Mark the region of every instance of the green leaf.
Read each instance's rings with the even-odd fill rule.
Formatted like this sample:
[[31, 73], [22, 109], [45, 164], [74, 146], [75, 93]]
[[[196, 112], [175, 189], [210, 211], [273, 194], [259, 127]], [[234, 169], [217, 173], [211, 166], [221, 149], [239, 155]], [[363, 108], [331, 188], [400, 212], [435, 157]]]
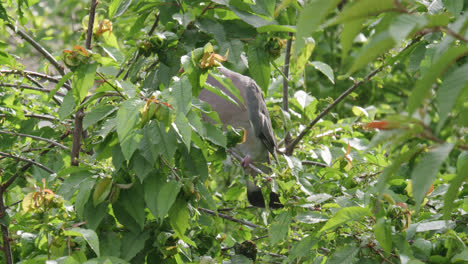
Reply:
[[251, 76], [262, 90], [265, 95], [267, 93], [267, 89], [269, 85], [270, 79], [270, 70], [269, 55], [266, 51], [264, 47], [260, 47], [255, 45], [249, 45], [247, 53], [248, 60], [249, 70]]
[[276, 21], [270, 19], [270, 20], [265, 19], [265, 18], [255, 14], [241, 10], [233, 6], [230, 6], [230, 8], [242, 21], [247, 23], [256, 28], [263, 26], [274, 24], [276, 24]]
[[394, 47], [395, 43], [393, 38], [388, 31], [383, 31], [373, 36], [369, 42], [363, 47], [352, 65], [346, 74], [348, 76], [350, 75], [359, 69], [365, 66], [372, 61], [378, 56], [389, 50]]
[[83, 263], [84, 264], [111, 264], [109, 263], [116, 264], [126, 264], [130, 263], [126, 261], [117, 257], [109, 256], [104, 256], [102, 257], [91, 259]]
[[114, 18], [122, 15], [128, 8], [132, 2], [132, 0], [113, 0], [109, 6], [109, 16], [110, 18]]
[[104, 201], [105, 201], [109, 194], [111, 190], [112, 186], [112, 179], [110, 178], [103, 178], [96, 184], [93, 195], [93, 204], [95, 207]]
[[242, 103], [240, 104], [245, 104], [245, 103], [240, 93], [239, 88], [238, 88], [233, 84], [232, 80], [224, 76], [222, 77], [218, 75], [212, 73], [208, 74], [214, 79], [223, 87], [233, 95], [235, 95], [233, 99], [229, 94], [224, 92], [222, 89], [218, 88], [213, 89], [209, 89], [209, 85], [205, 85], [205, 89], [206, 89], [212, 92], [226, 100], [236, 105], [239, 105], [238, 102]]
[[342, 0], [328, 0], [330, 1], [313, 0], [306, 4], [299, 16], [297, 24], [297, 30], [295, 46], [295, 54], [301, 50], [302, 50], [305, 44], [305, 40], [313, 34], [318, 28], [331, 11], [333, 11], [336, 7]]
[[181, 188], [182, 184], [177, 181], [167, 181], [166, 177], [163, 176], [158, 173], [154, 173], [145, 179], [144, 184], [144, 198], [147, 205], [150, 211], [156, 219], [157, 217], [162, 221], [174, 203]]
[[464, 4], [464, 0], [442, 0], [443, 3], [447, 10], [457, 17], [459, 16], [463, 9]]
[[189, 226], [189, 213], [187, 205], [187, 202], [183, 199], [177, 199], [175, 203], [173, 205], [169, 212], [169, 221], [171, 226], [174, 230], [176, 234], [179, 238], [183, 238], [186, 230]]
[[316, 69], [323, 73], [329, 79], [332, 84], [335, 84], [334, 79], [333, 69], [327, 64], [319, 61], [313, 61], [309, 63]]
[[55, 89], [52, 89], [48, 96], [48, 99], [46, 100], [50, 101], [56, 93], [64, 84], [67, 81], [73, 76], [73, 72], [69, 72], [62, 76], [62, 77], [57, 83], [54, 88]]
[[437, 99], [439, 106], [439, 122], [437, 126], [437, 133], [441, 130], [447, 120], [448, 116], [461, 92], [464, 88], [468, 86], [468, 74], [466, 74], [468, 71], [468, 63], [463, 65], [447, 75], [447, 77], [443, 80], [442, 84], [438, 90], [436, 99]]
[[443, 162], [447, 157], [453, 147], [453, 144], [447, 143], [436, 147], [427, 152], [416, 165], [411, 174], [412, 183], [413, 189], [413, 195], [415, 199], [416, 208], [418, 209], [427, 193], [429, 189], [436, 177]]
[[365, 216], [371, 216], [372, 214], [368, 208], [364, 208], [355, 206], [357, 207], [349, 207], [343, 208], [336, 213], [325, 225], [321, 228], [320, 233], [336, 227], [351, 221], [355, 221], [360, 219]]
[[142, 152], [142, 154], [150, 163], [154, 163], [159, 156], [160, 155], [164, 156], [167, 160], [171, 160], [174, 155], [177, 148], [177, 137], [176, 133], [172, 127], [166, 132], [164, 124], [160, 122], [156, 122], [152, 121], [147, 125], [143, 129], [143, 137], [140, 143], [139, 148]]
[[144, 186], [138, 181], [135, 181], [133, 185], [130, 189], [123, 189], [120, 193], [119, 200], [121, 204], [130, 217], [131, 216], [139, 226], [141, 231], [143, 230], [145, 221], [145, 203], [144, 198], [142, 194], [144, 190]]
[[288, 25], [266, 25], [257, 28], [257, 32], [261, 33], [272, 32], [290, 32], [295, 33], [296, 31], [296, 27]]
[[150, 237], [150, 235], [149, 231], [147, 231], [140, 233], [126, 232], [126, 234], [122, 237], [121, 250], [121, 257], [126, 260], [129, 261], [133, 258], [144, 249], [145, 243]]
[[188, 149], [190, 150], [192, 129], [186, 116], [179, 112], [178, 113], [174, 122], [176, 126], [177, 127], [176, 132], [179, 136], [179, 137]]
[[391, 23], [388, 30], [394, 41], [398, 45], [403, 41], [411, 34], [415, 32], [415, 30], [422, 28], [429, 22], [425, 17], [417, 14], [402, 14], [395, 17]]
[[83, 129], [87, 129], [90, 126], [95, 124], [99, 121], [103, 119], [113, 113], [117, 108], [111, 105], [103, 105], [95, 107], [90, 111], [92, 112], [87, 113], [83, 120]]
[[295, 74], [295, 78], [299, 78], [303, 73], [307, 64], [312, 53], [315, 48], [315, 42], [313, 38], [309, 37], [310, 38], [305, 39], [305, 44], [300, 52], [296, 52], [297, 55], [292, 57], [291, 60], [291, 71]]
[[439, 78], [440, 78], [444, 71], [459, 58], [466, 55], [468, 52], [468, 47], [462, 46], [458, 46], [449, 48], [437, 61], [432, 63], [432, 64], [425, 74], [420, 78], [418, 79], [408, 100], [408, 111], [411, 115], [420, 105], [427, 96], [432, 87], [433, 83]]
[[3, 7], [3, 3], [0, 3], [0, 19], [4, 20], [5, 22], [10, 23], [10, 18], [7, 13], [6, 9]]
[[381, 247], [388, 253], [390, 253], [392, 249], [392, 237], [391, 226], [388, 221], [384, 218], [379, 218], [374, 226], [373, 231], [374, 229], [374, 234]]
[[98, 237], [94, 230], [88, 229], [78, 228], [76, 227], [69, 230], [65, 230], [64, 232], [64, 236], [76, 236], [84, 238], [85, 240], [98, 257], [100, 256], [99, 243]]
[[90, 177], [86, 177], [79, 185], [79, 191], [75, 198], [75, 208], [76, 212], [79, 217], [83, 218], [84, 210], [86, 204], [89, 200], [90, 195], [96, 180], [96, 179]]
[[269, 229], [269, 234], [270, 242], [274, 245], [281, 241], [281, 242], [285, 240], [287, 238], [290, 224], [292, 219], [291, 214], [290, 212], [282, 212], [281, 214], [277, 216]]
[[72, 91], [69, 91], [65, 96], [61, 105], [58, 112], [60, 120], [64, 121], [63, 120], [68, 117], [72, 114], [75, 108], [75, 100]]
[[73, 86], [72, 87], [73, 93], [78, 104], [82, 102], [82, 101], [87, 95], [90, 88], [93, 87], [94, 83], [95, 76], [98, 64], [96, 63], [92, 63], [90, 64], [83, 64], [77, 67], [74, 72], [72, 79]]
[[0, 64], [3, 65], [10, 65], [11, 67], [12, 63], [12, 57], [7, 53], [0, 50]]
[[327, 24], [327, 26], [330, 26], [349, 21], [357, 19], [361, 19], [366, 18], [371, 16], [375, 16], [381, 13], [395, 8], [395, 4], [393, 0], [382, 0], [378, 1], [370, 0], [359, 0], [361, 1], [352, 2], [352, 4], [346, 6], [344, 10], [336, 17]]
[[450, 181], [449, 187], [444, 197], [444, 202], [443, 213], [446, 220], [450, 220], [450, 215], [454, 207], [454, 201], [458, 196], [460, 188], [464, 182], [468, 182], [468, 151], [464, 151], [458, 156], [457, 165], [457, 173], [455, 178]]
[[356, 257], [360, 250], [359, 246], [353, 245], [345, 245], [345, 246], [337, 248], [336, 250], [331, 257], [327, 262], [327, 263], [334, 264], [351, 264], [356, 263]]
[[304, 257], [310, 254], [310, 251], [317, 242], [319, 242], [319, 239], [311, 235], [308, 236], [304, 238], [303, 238], [298, 242], [294, 245], [291, 251], [291, 255], [290, 258], [295, 258]]
[[173, 105], [178, 113], [185, 115], [187, 114], [190, 108], [190, 105], [192, 97], [192, 88], [187, 78], [183, 78], [173, 83], [171, 93], [173, 97], [174, 101]]
[[134, 130], [137, 123], [138, 123], [140, 114], [140, 110], [143, 106], [143, 102], [138, 98], [132, 98], [122, 103], [118, 111], [117, 116], [117, 133], [121, 144], [122, 152], [126, 160], [130, 160], [133, 153], [137, 148], [141, 138], [141, 136], [138, 132]]
[[362, 28], [365, 21], [364, 17], [363, 19], [357, 19], [344, 24], [343, 29], [340, 36], [340, 42], [342, 46], [342, 60], [344, 61], [352, 47], [355, 37], [359, 34]]

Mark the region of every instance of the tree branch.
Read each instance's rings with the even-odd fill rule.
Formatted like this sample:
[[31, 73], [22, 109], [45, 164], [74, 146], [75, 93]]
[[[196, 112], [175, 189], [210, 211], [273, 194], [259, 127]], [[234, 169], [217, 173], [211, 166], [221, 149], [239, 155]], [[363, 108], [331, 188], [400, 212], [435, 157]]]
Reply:
[[25, 134], [0, 130], [0, 134], [6, 134], [23, 137], [27, 137], [38, 140], [44, 141], [49, 143], [53, 145], [61, 148], [67, 150], [69, 150], [70, 149], [66, 146], [54, 141], [49, 139], [36, 136], [32, 135]]
[[62, 76], [65, 75], [64, 67], [43, 47], [24, 31], [20, 28], [16, 27], [9, 23], [5, 24], [17, 34], [20, 36], [29, 43], [40, 53], [53, 65]]
[[[288, 92], [289, 88], [288, 82], [289, 74], [289, 67], [291, 52], [292, 41], [293, 35], [292, 33], [289, 33], [289, 39], [287, 40], [285, 58], [283, 69], [283, 76], [284, 74], [283, 81], [283, 103], [282, 105], [284, 114], [285, 113], [289, 113], [289, 96]], [[290, 145], [291, 139], [291, 134], [288, 130], [287, 128], [286, 121], [284, 125], [285, 141], [284, 140], [286, 146]]]
[[199, 210], [214, 216], [217, 216], [230, 221], [240, 223], [247, 226], [255, 228], [262, 228], [263, 230], [263, 227], [256, 225], [247, 221], [242, 220], [234, 218], [234, 217], [220, 213], [215, 212], [211, 210], [199, 207], [198, 208]]
[[[8, 264], [13, 264], [13, 260], [11, 248], [10, 241], [8, 226], [4, 224], [2, 224], [6, 222], [4, 221], [0, 221], [3, 222], [1, 225], [0, 223], [2, 234], [2, 238], [3, 242], [2, 249], [4, 253], [6, 262]], [[3, 219], [6, 215], [7, 214], [6, 209], [4, 202], [4, 191], [6, 191], [2, 188], [0, 188], [0, 220], [4, 220]]]
[[[41, 73], [30, 71], [25, 70], [21, 71], [17, 70], [0, 70], [0, 74], [5, 74], [10, 75], [8, 74], [17, 75], [25, 76], [25, 75], [39, 78], [47, 80], [52, 82], [57, 83], [60, 81], [60, 77], [56, 77]], [[72, 88], [69, 84], [65, 83], [63, 85], [67, 90], [71, 90]]]
[[4, 152], [0, 152], [0, 156], [2, 156], [12, 158], [17, 160], [26, 162], [36, 166], [52, 174], [55, 173], [55, 172], [43, 165], [33, 160], [9, 154]]
[[[14, 84], [4, 83], [0, 83], [0, 86], [6, 87], [17, 88], [21, 88], [29, 90], [33, 90], [42, 92], [47, 93], [49, 93], [53, 90], [49, 89], [36, 87], [28, 85], [22, 84]], [[60, 92], [55, 93], [60, 96], [64, 96], [64, 94]]]
[[[83, 107], [77, 110], [75, 116], [74, 125], [73, 140], [71, 154], [70, 153], [71, 159], [71, 166], [79, 166], [79, 159], [81, 147], [81, 141], [83, 133], [84, 133], [83, 128], [83, 120], [85, 115]], [[94, 24], [96, 8], [98, 3], [97, 0], [91, 0], [91, 4], [89, 13], [89, 17], [87, 33], [86, 42], [86, 49], [91, 50], [91, 46], [93, 33]]]

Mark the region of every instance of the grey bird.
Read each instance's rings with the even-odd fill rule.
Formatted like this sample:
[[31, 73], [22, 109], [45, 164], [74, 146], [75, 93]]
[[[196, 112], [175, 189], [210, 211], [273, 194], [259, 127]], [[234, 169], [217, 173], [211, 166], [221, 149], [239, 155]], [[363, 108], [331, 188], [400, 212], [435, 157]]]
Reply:
[[[229, 125], [236, 128], [241, 128], [245, 130], [245, 141], [235, 147], [235, 150], [241, 153], [245, 157], [241, 163], [244, 168], [248, 167], [250, 162], [257, 162], [256, 166], [266, 174], [271, 170], [260, 163], [266, 163], [270, 164], [270, 153], [278, 163], [277, 152], [277, 145], [270, 118], [262, 92], [255, 81], [249, 77], [240, 74], [223, 67], [217, 68], [223, 75], [231, 80], [234, 86], [238, 89], [243, 101], [243, 103], [234, 96], [226, 87], [209, 75], [207, 79], [207, 83], [221, 90], [237, 102], [237, 105], [205, 89], [201, 91], [198, 97], [199, 99], [208, 103], [213, 110], [217, 112], [220, 119], [224, 126]], [[250, 181], [247, 181], [247, 196], [250, 204], [259, 207], [265, 207], [265, 202], [260, 188]], [[271, 191], [269, 206], [271, 208], [279, 208], [283, 207], [279, 200], [279, 195]], [[256, 173], [250, 170], [250, 174], [255, 177]]]

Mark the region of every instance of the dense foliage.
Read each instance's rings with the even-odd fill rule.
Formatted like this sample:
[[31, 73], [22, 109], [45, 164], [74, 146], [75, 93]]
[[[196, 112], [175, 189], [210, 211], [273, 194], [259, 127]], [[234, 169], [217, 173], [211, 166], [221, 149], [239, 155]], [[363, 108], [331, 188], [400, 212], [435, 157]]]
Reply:
[[[468, 142], [468, 2], [463, 0], [316, 0], [304, 1], [233, 0], [229, 1], [133, 0], [8, 0], [0, 2], [0, 221], [2, 236], [0, 262], [5, 263], [124, 263], [468, 263]], [[222, 80], [215, 67], [219, 64], [254, 78], [264, 93], [282, 153], [279, 164], [272, 164], [273, 174], [255, 179], [265, 193], [279, 192], [284, 208], [272, 210], [249, 207], [245, 196], [246, 177], [237, 160], [228, 150], [234, 144], [231, 131], [223, 131], [221, 125], [203, 122], [202, 113], [216, 119], [216, 114], [196, 97], [204, 87], [208, 73]]]

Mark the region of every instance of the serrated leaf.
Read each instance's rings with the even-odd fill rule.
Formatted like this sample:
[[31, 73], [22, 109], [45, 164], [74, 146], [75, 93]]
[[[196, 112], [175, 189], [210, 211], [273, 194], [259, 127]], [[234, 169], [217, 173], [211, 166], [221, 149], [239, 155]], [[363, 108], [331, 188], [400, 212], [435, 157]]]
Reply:
[[322, 228], [319, 232], [323, 232], [341, 225], [351, 221], [355, 221], [360, 219], [365, 216], [370, 216], [372, 215], [371, 211], [367, 208], [359, 207], [355, 206], [357, 207], [349, 207], [343, 208], [336, 213]]
[[318, 70], [326, 76], [330, 81], [333, 85], [335, 83], [334, 81], [334, 77], [333, 70], [329, 65], [323, 62], [317, 61], [313, 61], [309, 63], [314, 67], [314, 68]]
[[294, 33], [296, 32], [296, 28], [294, 26], [286, 25], [266, 25], [257, 28], [257, 32], [261, 33], [272, 32], [290, 32]]
[[132, 2], [132, 0], [113, 0], [109, 6], [109, 16], [110, 18], [114, 18], [119, 16], [123, 14], [128, 8]]
[[83, 64], [77, 67], [74, 72], [72, 79], [72, 90], [76, 100], [79, 104], [86, 97], [90, 88], [93, 87], [94, 83], [95, 76], [98, 64], [96, 63], [89, 64]]
[[313, 51], [315, 48], [315, 40], [311, 37], [304, 39], [305, 44], [303, 46], [302, 50], [299, 51], [294, 53], [298, 55], [292, 57], [291, 60], [291, 68], [294, 73], [296, 77], [301, 76], [305, 69], [305, 67], [309, 61], [310, 56], [311, 56]]
[[105, 200], [108, 196], [112, 187], [112, 179], [110, 178], [105, 178], [103, 179], [102, 179], [96, 184], [93, 195], [93, 204], [95, 207]]
[[352, 264], [356, 263], [356, 257], [360, 250], [359, 246], [353, 245], [348, 245], [341, 247], [336, 249], [336, 250], [331, 257], [327, 262], [327, 263], [334, 264]]
[[128, 215], [132, 217], [135, 222], [137, 223], [142, 231], [144, 227], [146, 212], [145, 214], [145, 203], [144, 198], [142, 194], [144, 191], [144, 187], [139, 181], [135, 181], [133, 185], [130, 189], [125, 189], [121, 191], [119, 197], [119, 201]]
[[457, 173], [455, 178], [450, 181], [449, 187], [444, 197], [444, 202], [443, 213], [446, 220], [450, 220], [450, 215], [454, 207], [454, 201], [458, 196], [460, 188], [464, 182], [468, 182], [468, 151], [464, 151], [458, 156], [457, 165]]
[[58, 112], [59, 116], [59, 119], [63, 121], [66, 118], [70, 116], [73, 112], [75, 108], [75, 99], [73, 94], [72, 91], [69, 91], [65, 96], [61, 105]]
[[436, 177], [443, 162], [447, 157], [453, 147], [453, 144], [447, 143], [436, 147], [427, 152], [416, 165], [411, 173], [412, 185], [419, 188], [413, 188], [413, 194], [415, 201], [416, 207], [418, 210], [429, 189]]
[[131, 156], [138, 146], [141, 136], [136, 130], [135, 132], [135, 127], [139, 120], [140, 110], [143, 106], [143, 102], [138, 98], [132, 98], [122, 103], [118, 111], [117, 116], [117, 133], [121, 144], [122, 152], [127, 160], [130, 160]]
[[437, 61], [432, 63], [430, 67], [424, 75], [419, 79], [418, 79], [408, 100], [408, 112], [411, 114], [418, 108], [426, 97], [432, 87], [433, 83], [439, 78], [447, 68], [447, 67], [453, 63], [459, 58], [466, 55], [468, 52], [468, 47], [462, 46], [458, 46], [449, 48]]
[[94, 108], [88, 113], [85, 116], [83, 120], [83, 129], [87, 129], [89, 126], [93, 125], [99, 121], [103, 119], [113, 113], [117, 108], [113, 106], [109, 105], [102, 105]]
[[443, 80], [442, 84], [438, 90], [436, 99], [437, 99], [439, 107], [439, 122], [437, 125], [437, 132], [439, 132], [447, 120], [448, 116], [461, 92], [464, 88], [468, 86], [468, 74], [466, 74], [468, 71], [468, 63], [458, 68], [454, 71], [447, 75], [447, 77]]
[[189, 226], [189, 214], [188, 210], [187, 203], [185, 200], [181, 199], [177, 199], [175, 203], [173, 205], [169, 212], [169, 220], [171, 227], [172, 227], [179, 238], [183, 238], [186, 230]]
[[388, 31], [383, 31], [373, 36], [370, 40], [361, 50], [350, 69], [348, 71], [346, 75], [350, 75], [359, 69], [363, 67], [380, 55], [394, 47], [395, 42], [393, 38]]
[[365, 20], [364, 18], [360, 18], [362, 19], [358, 19], [351, 21], [348, 22], [343, 25], [343, 29], [340, 36], [340, 41], [342, 48], [342, 59], [344, 62], [344, 60], [348, 55], [349, 51], [350, 51], [355, 38], [360, 32], [362, 27]]
[[69, 230], [65, 230], [64, 232], [64, 236], [78, 236], [84, 238], [85, 240], [98, 257], [100, 256], [99, 243], [98, 237], [94, 230], [88, 229], [78, 228], [76, 227]]
[[282, 212], [281, 214], [276, 217], [272, 224], [270, 229], [269, 230], [269, 236], [270, 240], [273, 245], [276, 244], [281, 241], [284, 241], [288, 235], [289, 227], [291, 223], [292, 218], [290, 212]]
[[255, 45], [249, 45], [247, 53], [248, 60], [249, 70], [251, 76], [262, 90], [265, 95], [267, 93], [267, 89], [269, 85], [270, 79], [270, 70], [269, 55], [263, 47], [258, 47]]
[[392, 235], [391, 229], [391, 225], [387, 222], [387, 220], [383, 218], [379, 218], [374, 226], [373, 231], [374, 229], [374, 234], [381, 247], [388, 253], [390, 253], [392, 249], [392, 239], [391, 235]]
[[51, 92], [49, 92], [48, 99], [46, 100], [51, 100], [56, 93], [64, 84], [67, 81], [73, 76], [73, 72], [69, 72], [62, 76], [62, 77], [57, 83], [54, 88], [54, 89], [51, 90]]
[[319, 240], [313, 236], [309, 235], [298, 242], [294, 245], [291, 251], [291, 257], [297, 258], [302, 257], [304, 257], [310, 254], [311, 253], [309, 253], [311, 249]]
[[187, 148], [189, 150], [190, 150], [192, 129], [186, 116], [185, 117], [182, 113], [178, 113], [174, 122], [173, 125], [175, 125], [175, 129], [180, 138]]
[[167, 181], [165, 177], [157, 173], [156, 173], [146, 178], [144, 182], [144, 198], [147, 205], [150, 211], [154, 216], [162, 221], [174, 203], [181, 188], [182, 184], [176, 181]]
[[[146, 231], [141, 233], [126, 232], [124, 236], [122, 237], [121, 242], [122, 240], [121, 251], [121, 257], [126, 260], [129, 261], [142, 251], [145, 245], [145, 243], [150, 237], [150, 232]], [[112, 264], [115, 262], [111, 262]]]
[[305, 40], [312, 35], [312, 33], [316, 31], [320, 25], [329, 14], [333, 10], [334, 10], [341, 0], [331, 0], [327, 1], [313, 0], [306, 4], [306, 5], [302, 10], [299, 16], [297, 24], [297, 30], [295, 46], [294, 50], [296, 55], [303, 48], [305, 44]]
[[366, 18], [370, 16], [375, 16], [381, 13], [395, 8], [395, 4], [393, 0], [382, 0], [378, 1], [370, 0], [361, 0], [359, 1], [353, 2], [345, 7], [343, 11], [339, 13], [340, 14], [327, 24], [329, 26], [334, 25], [348, 21], [359, 19]]

